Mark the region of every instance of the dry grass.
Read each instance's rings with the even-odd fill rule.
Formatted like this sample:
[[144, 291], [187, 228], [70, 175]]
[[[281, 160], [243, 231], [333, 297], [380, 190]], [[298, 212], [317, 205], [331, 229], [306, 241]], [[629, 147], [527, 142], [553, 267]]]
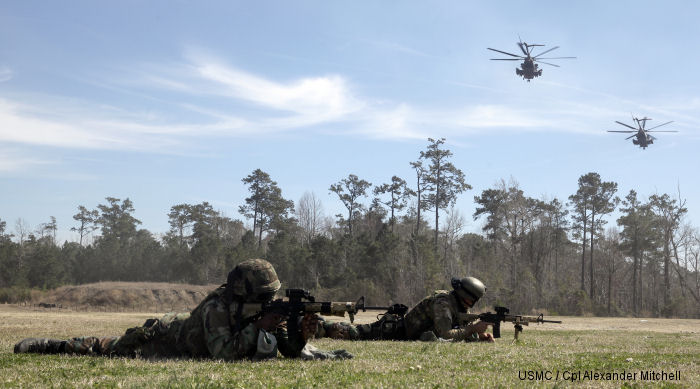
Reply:
[[[512, 325], [503, 325], [503, 338], [493, 344], [469, 343], [373, 342], [349, 342], [324, 339], [312, 342], [321, 349], [345, 348], [356, 355], [353, 360], [336, 362], [322, 361], [306, 362], [282, 359], [262, 363], [179, 360], [157, 361], [66, 356], [26, 355], [11, 354], [13, 344], [24, 337], [41, 336], [60, 338], [82, 335], [119, 335], [127, 328], [143, 323], [146, 318], [160, 315], [155, 313], [95, 313], [36, 311], [0, 305], [0, 387], [176, 387], [180, 388], [243, 387], [475, 387], [569, 386], [573, 383], [564, 380], [542, 381], [521, 381], [517, 376], [524, 371], [591, 371], [603, 373], [626, 371], [681, 371], [681, 381], [607, 381], [583, 380], [575, 383], [577, 387], [663, 386], [672, 387], [700, 387], [700, 337], [698, 320], [680, 320], [605, 318], [561, 318], [565, 323], [526, 327], [520, 343], [512, 344]], [[375, 315], [371, 313], [362, 313], [357, 321], [371, 321]]]
[[[544, 331], [565, 329], [563, 330], [588, 331], [612, 331], [616, 330], [629, 331], [646, 331], [668, 333], [683, 333], [700, 334], [700, 319], [678, 319], [644, 318], [579, 317], [559, 316], [545, 316], [545, 319], [554, 320], [560, 320], [564, 322], [563, 324], [536, 324], [525, 327], [525, 332], [532, 330], [540, 330]], [[377, 319], [377, 312], [371, 312], [361, 312], [356, 315], [355, 322], [360, 324], [369, 323]], [[347, 317], [343, 319], [329, 316], [328, 320], [339, 321], [343, 320], [348, 321]], [[509, 328], [509, 324], [501, 324], [504, 329]]]

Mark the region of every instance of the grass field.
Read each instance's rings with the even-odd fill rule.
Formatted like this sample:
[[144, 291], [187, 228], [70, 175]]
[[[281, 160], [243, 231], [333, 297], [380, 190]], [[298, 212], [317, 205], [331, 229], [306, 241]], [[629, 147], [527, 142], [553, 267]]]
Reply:
[[[280, 359], [263, 362], [236, 362], [176, 360], [157, 361], [75, 356], [12, 354], [13, 344], [24, 337], [52, 337], [64, 339], [72, 336], [121, 334], [126, 328], [139, 325], [147, 318], [161, 316], [154, 313], [84, 313], [35, 311], [0, 305], [0, 387], [159, 387], [192, 388], [237, 387], [247, 388], [268, 387], [520, 387], [700, 387], [700, 320], [617, 318], [560, 318], [565, 323], [526, 327], [519, 344], [512, 344], [512, 326], [504, 324], [502, 337], [495, 344], [473, 343], [371, 342], [348, 342], [323, 339], [312, 343], [322, 349], [346, 348], [356, 356], [349, 361], [305, 361]], [[358, 319], [367, 322], [372, 316], [364, 315]], [[648, 372], [653, 372], [657, 377], [643, 377]], [[618, 377], [623, 372], [633, 377]]]

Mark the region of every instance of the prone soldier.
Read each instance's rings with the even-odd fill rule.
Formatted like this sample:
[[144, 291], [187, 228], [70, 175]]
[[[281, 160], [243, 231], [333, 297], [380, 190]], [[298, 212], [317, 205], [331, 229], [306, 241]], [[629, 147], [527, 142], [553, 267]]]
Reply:
[[238, 264], [229, 274], [226, 283], [209, 294], [191, 313], [167, 314], [162, 319], [149, 319], [141, 326], [128, 329], [124, 335], [115, 337], [79, 337], [65, 340], [29, 338], [16, 343], [14, 353], [65, 353], [91, 355], [157, 358], [181, 357], [190, 358], [208, 358], [228, 360], [249, 359], [257, 360], [277, 357], [278, 352], [287, 357], [301, 357], [307, 359], [352, 358], [351, 354], [343, 350], [325, 352], [307, 344], [317, 328], [317, 316], [312, 313], [304, 314], [297, 323], [287, 326], [284, 314], [278, 311], [250, 312], [243, 308], [251, 303], [264, 305], [271, 302], [281, 285], [273, 266], [267, 261], [260, 259], [251, 259]]
[[465, 323], [464, 317], [479, 299], [484, 295], [486, 288], [481, 281], [473, 277], [451, 278], [452, 291], [438, 290], [425, 298], [403, 316], [399, 309], [400, 305], [395, 305], [377, 321], [369, 324], [352, 325], [344, 322], [336, 323], [325, 321], [320, 321], [316, 333], [316, 337], [326, 337], [349, 340], [435, 340], [439, 338], [457, 341], [494, 341], [493, 334], [485, 332], [489, 325], [494, 323], [480, 320]]

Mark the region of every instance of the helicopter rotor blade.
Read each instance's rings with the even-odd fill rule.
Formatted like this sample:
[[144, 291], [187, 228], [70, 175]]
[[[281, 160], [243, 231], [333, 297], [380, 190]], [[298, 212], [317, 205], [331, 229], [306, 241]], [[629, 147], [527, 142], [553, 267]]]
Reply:
[[617, 123], [624, 126], [629, 128], [635, 131], [638, 131], [638, 128], [635, 128], [631, 126], [621, 122], [618, 121], [614, 121]]
[[532, 57], [534, 58], [537, 58], [542, 55], [552, 51], [560, 47], [558, 46], [554, 46], [554, 47], [547, 50], [541, 53], [536, 56]]
[[534, 60], [534, 61], [540, 63], [545, 64], [556, 67], [560, 67], [560, 65], [553, 64], [551, 63], [545, 62], [535, 59]]
[[487, 48], [487, 49], [504, 54], [514, 57], [520, 58], [524, 59], [525, 57], [507, 52], [491, 48]]
[[628, 140], [636, 136], [636, 134], [634, 135], [632, 135], [624, 139], [627, 140]]
[[517, 58], [505, 58], [493, 59], [493, 58], [489, 60], [495, 60], [512, 61], [520, 61], [523, 59]]
[[518, 42], [518, 45], [525, 56], [529, 56], [530, 55], [529, 50], [527, 50], [528, 45], [527, 44], [522, 42]]
[[534, 57], [532, 58], [536, 60], [545, 59], [575, 59], [578, 57], [544, 57], [542, 58]]
[[646, 132], [657, 132], [672, 133], [676, 133], [680, 131], [672, 130], [655, 130], [657, 131], [651, 130], [646, 130]]
[[635, 133], [638, 131], [624, 130], [609, 130], [606, 132], [621, 133]]
[[646, 131], [653, 130], [655, 128], [657, 128], [671, 123], [674, 121], [671, 121], [664, 123], [651, 128]]

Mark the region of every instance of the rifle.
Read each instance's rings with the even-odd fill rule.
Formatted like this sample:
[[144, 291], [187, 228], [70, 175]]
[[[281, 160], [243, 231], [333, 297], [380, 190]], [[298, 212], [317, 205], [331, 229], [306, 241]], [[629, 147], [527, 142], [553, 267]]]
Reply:
[[[291, 329], [296, 327], [298, 318], [307, 313], [318, 313], [324, 315], [328, 315], [344, 317], [346, 312], [350, 318], [351, 323], [354, 322], [354, 315], [358, 312], [357, 303], [349, 302], [316, 302], [314, 297], [308, 291], [301, 289], [285, 289], [285, 295], [288, 300], [278, 299], [265, 303], [244, 303], [242, 309], [242, 316], [248, 318], [256, 319], [267, 313], [277, 313], [287, 318], [288, 325]], [[362, 303], [364, 306], [363, 299], [359, 299]]]
[[543, 314], [540, 313], [538, 316], [510, 315], [509, 313], [509, 309], [501, 306], [495, 306], [496, 313], [489, 312], [478, 314], [474, 314], [462, 313], [458, 314], [459, 325], [462, 326], [472, 322], [477, 319], [486, 322], [493, 323], [493, 334], [494, 338], [500, 338], [500, 326], [501, 322], [509, 322], [513, 323], [515, 328], [514, 341], [518, 340], [519, 333], [523, 331], [523, 325], [527, 326], [530, 323], [562, 323], [562, 321], [549, 320], [545, 320]]
[[408, 309], [407, 305], [401, 304], [394, 304], [390, 306], [365, 306], [365, 297], [361, 296], [355, 304], [358, 311], [366, 312], [368, 310], [375, 310], [386, 311], [385, 313], [377, 315], [393, 314], [402, 317], [407, 313]]

